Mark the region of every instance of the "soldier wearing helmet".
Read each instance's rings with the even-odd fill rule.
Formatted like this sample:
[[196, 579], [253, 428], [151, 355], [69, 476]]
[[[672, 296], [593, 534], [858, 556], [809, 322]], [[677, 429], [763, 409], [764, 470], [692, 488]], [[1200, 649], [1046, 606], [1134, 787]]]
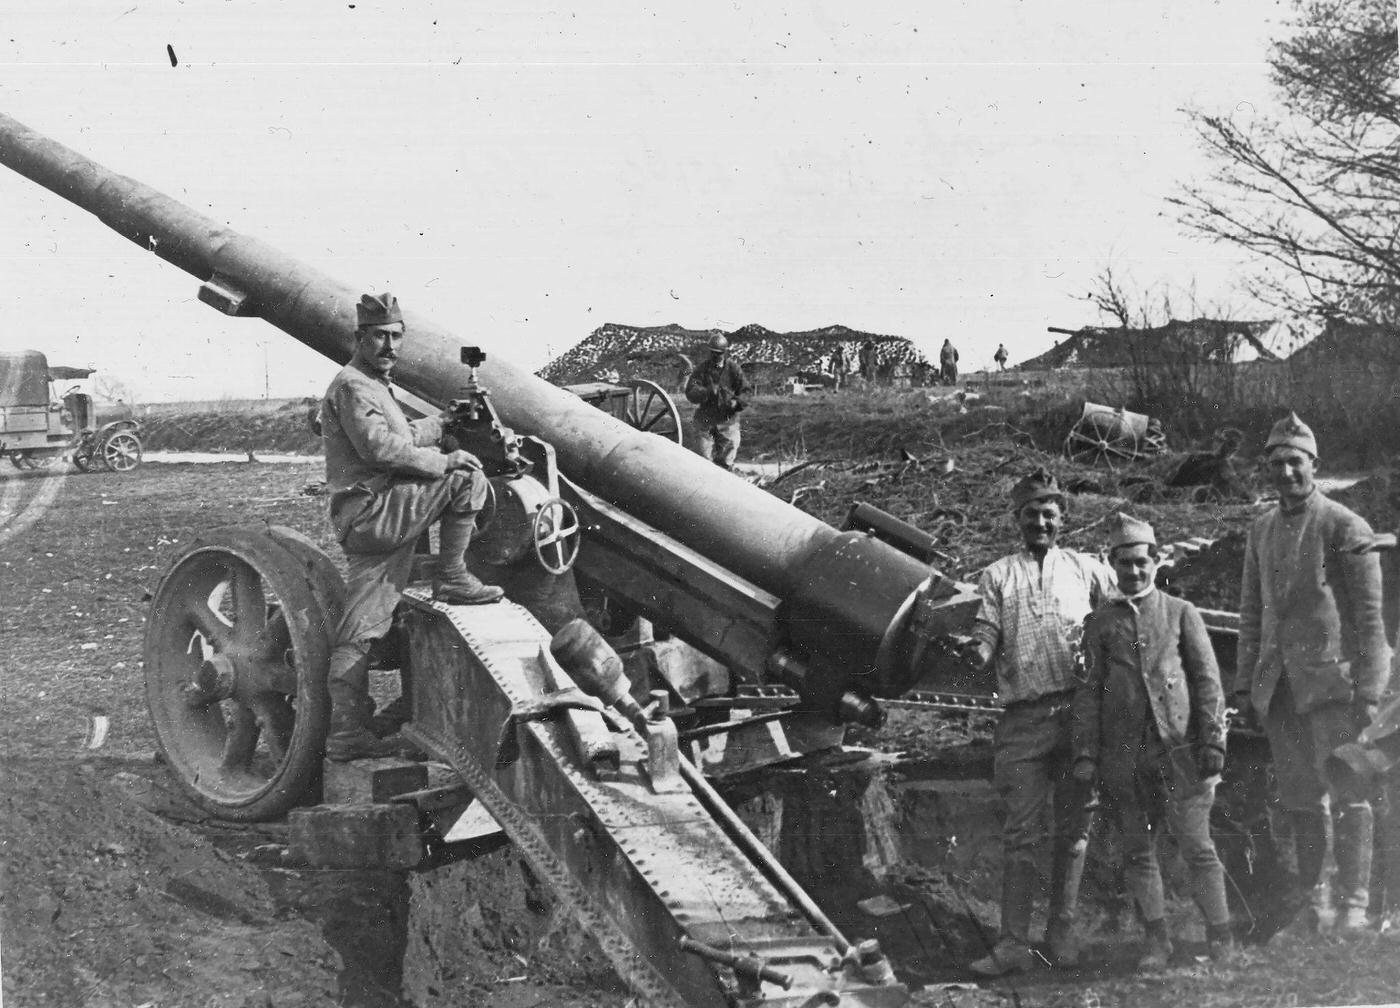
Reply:
[[732, 468], [740, 442], [740, 424], [738, 415], [747, 405], [744, 399], [752, 390], [741, 367], [730, 355], [730, 342], [724, 335], [716, 333], [708, 342], [709, 357], [694, 370], [686, 384], [685, 397], [697, 406], [694, 420], [696, 429], [697, 451], [726, 470]]

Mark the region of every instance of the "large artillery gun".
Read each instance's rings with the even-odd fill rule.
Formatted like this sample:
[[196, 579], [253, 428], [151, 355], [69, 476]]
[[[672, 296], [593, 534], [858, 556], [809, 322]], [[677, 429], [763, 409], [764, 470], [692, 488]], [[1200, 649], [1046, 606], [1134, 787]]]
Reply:
[[[478, 574], [507, 588], [509, 603], [479, 608], [447, 607], [415, 587], [404, 595], [395, 658], [413, 714], [405, 734], [451, 771], [451, 779], [383, 802], [375, 836], [407, 868], [430, 848], [440, 853], [471, 803], [484, 807], [600, 943], [612, 964], [647, 1004], [902, 1005], [908, 996], [875, 949], [853, 947], [726, 805], [696, 766], [708, 752], [738, 753], [744, 766], [837, 742], [847, 722], [880, 723], [880, 700], [943, 685], [944, 636], [964, 630], [978, 601], [969, 588], [928, 567], [896, 522], [869, 515], [860, 528], [837, 530], [688, 452], [490, 354], [481, 355], [427, 318], [407, 312], [407, 338], [394, 377], [405, 399], [426, 411], [456, 405], [455, 439], [482, 457], [495, 493], [469, 558]], [[261, 526], [214, 530], [177, 558], [154, 592], [146, 633], [147, 694], [159, 741], [176, 778], [193, 798], [222, 818], [273, 819], [332, 790], [321, 760], [328, 715], [324, 669], [346, 589], [335, 563], [308, 539], [288, 529]], [[195, 276], [199, 300], [230, 316], [262, 319], [339, 364], [354, 348], [354, 307], [360, 292], [0, 115], [0, 162], [91, 213], [141, 248]], [[581, 619], [580, 582], [705, 658], [689, 662], [655, 649], [641, 665], [650, 681], [622, 681], [618, 655]], [[688, 705], [710, 722], [682, 734], [668, 711]], [[338, 812], [324, 807], [296, 821], [313, 825]]]

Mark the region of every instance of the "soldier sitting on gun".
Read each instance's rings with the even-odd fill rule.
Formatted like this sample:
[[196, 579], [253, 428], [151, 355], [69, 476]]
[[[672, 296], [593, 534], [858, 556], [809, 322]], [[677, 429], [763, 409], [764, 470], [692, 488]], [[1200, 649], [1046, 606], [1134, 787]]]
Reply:
[[729, 356], [729, 340], [721, 334], [716, 334], [709, 342], [710, 357], [696, 368], [686, 383], [685, 394], [689, 401], [696, 404], [695, 421], [697, 436], [697, 451], [723, 468], [731, 469], [735, 460], [741, 437], [738, 413], [747, 407], [743, 397], [750, 393], [751, 388], [740, 365]]
[[[328, 680], [332, 716], [325, 754], [337, 762], [401, 752], [402, 743], [371, 731], [373, 705], [367, 689], [370, 645], [389, 631], [394, 611], [410, 576], [415, 543], [431, 525], [440, 520], [440, 542], [433, 597], [451, 604], [495, 603], [504, 595], [500, 588], [484, 584], [467, 571], [463, 558], [488, 489], [478, 458], [463, 449], [444, 454], [436, 449], [447, 414], [408, 422], [388, 382], [405, 336], [405, 325], [396, 298], [389, 294], [362, 296], [357, 306], [356, 353], [330, 384], [321, 408], [331, 522], [348, 561], [346, 605], [333, 639]], [[391, 715], [374, 719], [391, 732], [404, 717]]]

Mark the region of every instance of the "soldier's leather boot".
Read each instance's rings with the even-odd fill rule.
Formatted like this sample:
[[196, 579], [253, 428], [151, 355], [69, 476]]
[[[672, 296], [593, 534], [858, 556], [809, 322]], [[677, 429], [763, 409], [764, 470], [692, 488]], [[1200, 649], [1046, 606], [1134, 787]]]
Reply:
[[1227, 922], [1219, 925], [1206, 925], [1206, 932], [1208, 954], [1212, 961], [1218, 963], [1225, 963], [1237, 958], [1239, 951], [1239, 946], [1234, 936], [1231, 924]]
[[366, 655], [342, 672], [338, 672], [333, 668], [328, 683], [331, 705], [330, 723], [325, 749], [325, 757], [335, 762], [347, 762], [358, 759], [379, 758], [404, 755], [406, 741], [398, 738], [380, 739], [368, 727], [369, 715], [373, 707], [368, 695], [367, 675], [369, 661]]
[[1167, 932], [1165, 920], [1145, 922], [1146, 934], [1144, 944], [1143, 954], [1138, 961], [1138, 969], [1144, 971], [1160, 971], [1166, 969], [1174, 950]]
[[1050, 963], [1055, 967], [1061, 969], [1072, 969], [1078, 966], [1080, 955], [1079, 939], [1073, 918], [1060, 915], [1050, 919], [1046, 929], [1046, 950]]
[[434, 587], [434, 599], [453, 605], [477, 605], [497, 602], [505, 595], [500, 587], [485, 584], [469, 572], [465, 565], [464, 554], [470, 543], [475, 524], [475, 514], [460, 515], [449, 513], [443, 516], [439, 531], [440, 548]]
[[499, 602], [504, 596], [504, 591], [500, 587], [486, 584], [467, 571], [462, 574], [445, 580], [434, 582], [433, 599], [452, 605], [479, 605]]
[[1051, 887], [1046, 935], [1046, 951], [1051, 963], [1057, 968], [1074, 969], [1079, 963], [1079, 943], [1076, 925], [1078, 895], [1086, 858], [1087, 836], [1057, 838], [1052, 851]]
[[1331, 888], [1323, 872], [1328, 843], [1329, 817], [1325, 812], [1292, 810], [1289, 814], [1289, 819], [1298, 872], [1299, 913], [1286, 930], [1300, 938], [1329, 933], [1335, 922], [1335, 912], [1332, 907]]
[[1373, 854], [1374, 814], [1369, 802], [1341, 804], [1334, 819], [1334, 853], [1337, 869], [1333, 884], [1336, 900], [1343, 906], [1336, 929], [1343, 934], [1354, 935], [1369, 928], [1368, 912], [1370, 883]]
[[1014, 937], [1007, 936], [1002, 938], [987, 956], [969, 964], [969, 970], [978, 976], [993, 978], [1030, 970], [1040, 963], [1040, 959], [1027, 943]]
[[1032, 908], [1038, 877], [1036, 865], [1012, 862], [1004, 866], [1001, 911], [1001, 938], [988, 955], [969, 964], [969, 969], [975, 974], [985, 977], [997, 977], [1030, 969], [1043, 961], [1030, 947], [1028, 936]]
[[368, 721], [367, 726], [376, 737], [385, 738], [394, 734], [412, 718], [412, 712], [407, 696], [400, 695], [371, 716]]

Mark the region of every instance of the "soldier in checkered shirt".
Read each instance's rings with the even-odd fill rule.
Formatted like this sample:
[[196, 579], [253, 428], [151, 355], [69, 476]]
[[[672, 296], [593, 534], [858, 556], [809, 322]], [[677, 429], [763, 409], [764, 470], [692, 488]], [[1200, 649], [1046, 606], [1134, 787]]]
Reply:
[[[1026, 970], [1041, 960], [1028, 938], [1032, 908], [1041, 888], [1039, 863], [1048, 839], [1051, 847], [1050, 894], [1045, 943], [1050, 962], [1069, 968], [1079, 959], [1074, 921], [1092, 814], [1093, 786], [1077, 782], [1072, 774], [1071, 699], [1082, 674], [1081, 640], [1085, 616], [1116, 592], [1113, 572], [1101, 559], [1055, 546], [1065, 512], [1065, 497], [1052, 474], [1041, 468], [1021, 479], [1011, 491], [1012, 512], [1023, 541], [1022, 548], [988, 566], [978, 582], [982, 600], [971, 639], [966, 642], [967, 658], [980, 668], [992, 663], [1005, 709], [995, 736], [994, 782], [1005, 806], [1003, 884], [999, 941], [987, 956], [970, 964], [971, 971], [989, 977]], [[1048, 811], [1053, 810], [1053, 837], [1047, 837], [1045, 824]]]

